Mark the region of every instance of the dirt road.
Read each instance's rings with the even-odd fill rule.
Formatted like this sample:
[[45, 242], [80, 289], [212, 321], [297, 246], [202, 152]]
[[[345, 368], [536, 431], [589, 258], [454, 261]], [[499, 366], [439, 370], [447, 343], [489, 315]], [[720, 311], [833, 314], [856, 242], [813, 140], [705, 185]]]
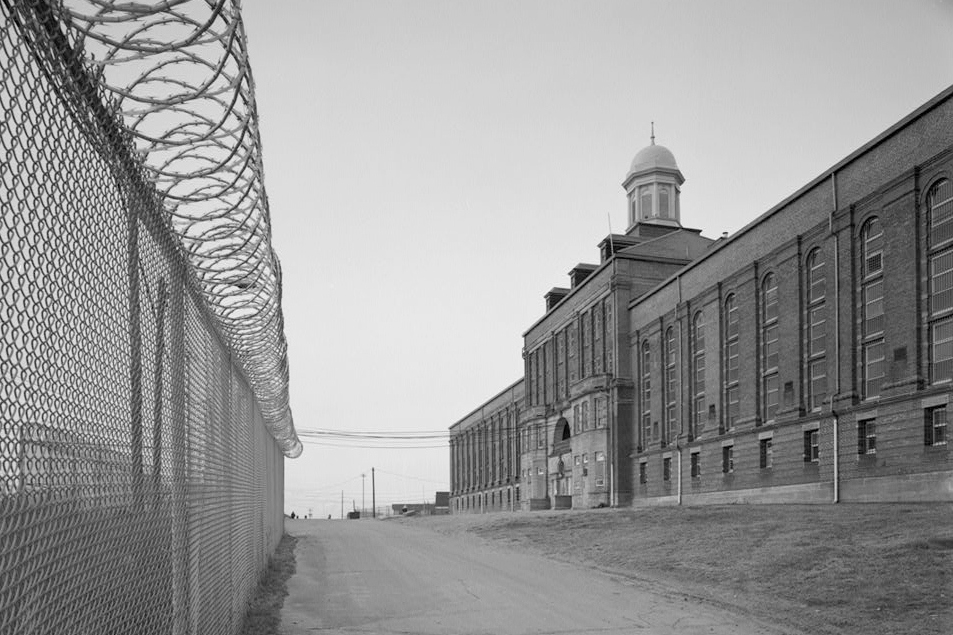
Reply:
[[331, 521], [299, 520], [286, 523], [286, 530], [297, 538], [295, 575], [288, 581], [288, 594], [281, 612], [282, 635], [329, 633], [432, 634], [437, 635], [607, 634], [616, 633], [737, 635], [780, 632], [685, 598], [661, 597], [613, 576], [486, 543], [471, 536], [446, 536], [394, 521]]

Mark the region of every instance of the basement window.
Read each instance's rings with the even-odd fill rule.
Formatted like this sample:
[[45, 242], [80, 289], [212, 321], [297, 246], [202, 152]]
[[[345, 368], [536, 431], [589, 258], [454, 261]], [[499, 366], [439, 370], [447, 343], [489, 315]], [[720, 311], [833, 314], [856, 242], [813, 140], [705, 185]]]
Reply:
[[818, 430], [804, 431], [804, 451], [803, 458], [805, 463], [819, 463], [819, 446], [818, 442], [819, 434]]
[[760, 462], [759, 464], [761, 469], [771, 469], [773, 465], [773, 447], [772, 438], [765, 438], [760, 440], [759, 444]]
[[859, 420], [857, 426], [858, 438], [858, 455], [871, 455], [876, 453], [876, 434], [875, 419]]
[[945, 405], [931, 408], [925, 410], [924, 442], [926, 446], [939, 446], [947, 444], [947, 409]]
[[728, 474], [733, 473], [734, 468], [733, 445], [727, 445], [722, 448], [722, 457], [723, 461], [722, 470], [724, 474]]

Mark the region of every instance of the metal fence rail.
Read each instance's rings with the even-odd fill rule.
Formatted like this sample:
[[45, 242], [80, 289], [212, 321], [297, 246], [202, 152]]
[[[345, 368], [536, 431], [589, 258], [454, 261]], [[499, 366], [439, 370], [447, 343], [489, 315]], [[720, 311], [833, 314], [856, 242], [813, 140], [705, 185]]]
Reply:
[[144, 162], [125, 118], [93, 68], [78, 56], [78, 35], [65, 26], [60, 3], [0, 0], [0, 634], [235, 633], [262, 569], [283, 531], [283, 459], [298, 443], [291, 426], [276, 443], [274, 419], [291, 419], [261, 383], [285, 368], [251, 369], [254, 359], [236, 348], [236, 337], [210, 298], [206, 280], [169, 214], [168, 191]]

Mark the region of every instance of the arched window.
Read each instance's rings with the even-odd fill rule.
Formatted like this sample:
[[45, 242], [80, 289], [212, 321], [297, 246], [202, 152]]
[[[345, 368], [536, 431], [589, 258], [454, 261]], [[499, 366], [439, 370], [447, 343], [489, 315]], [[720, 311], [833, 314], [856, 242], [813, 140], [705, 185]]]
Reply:
[[737, 421], [739, 414], [739, 343], [738, 310], [734, 294], [727, 296], [724, 307], [725, 340], [723, 349], [724, 383], [724, 391], [725, 431], [731, 430]]
[[640, 200], [641, 218], [649, 218], [654, 216], [654, 212], [652, 204], [652, 191], [650, 186], [645, 186], [640, 189]]
[[646, 449], [651, 437], [651, 350], [648, 341], [644, 341], [641, 348], [640, 362], [641, 366], [641, 385], [640, 389], [641, 397], [641, 418], [642, 444], [643, 450]]
[[658, 188], [659, 210], [659, 216], [662, 218], [668, 218], [672, 217], [671, 211], [669, 206], [670, 204], [670, 193], [669, 186], [665, 185], [659, 185]]
[[693, 403], [692, 431], [693, 435], [697, 435], [704, 420], [705, 414], [705, 326], [704, 315], [702, 311], [698, 311], [693, 318], [690, 343], [692, 354], [692, 367], [691, 371]]
[[827, 394], [826, 343], [826, 310], [825, 306], [826, 288], [824, 255], [820, 248], [815, 248], [809, 253], [805, 262], [806, 282], [808, 301], [806, 320], [807, 331], [807, 366], [806, 370], [807, 384], [807, 400], [809, 409], [814, 410], [820, 409]]
[[662, 434], [663, 440], [667, 443], [676, 432], [677, 395], [678, 391], [677, 378], [677, 352], [675, 331], [673, 327], [668, 327], [665, 336], [665, 383], [664, 387], [666, 407], [665, 414], [665, 425]]
[[776, 416], [779, 402], [779, 336], [778, 313], [778, 289], [777, 278], [773, 273], [769, 273], [763, 279], [761, 289], [761, 348], [762, 390], [762, 422], [773, 422]]
[[927, 210], [930, 224], [929, 233], [930, 352], [930, 379], [933, 384], [953, 380], [953, 182], [944, 178], [933, 185], [927, 194]]
[[878, 218], [873, 217], [864, 224], [861, 235], [862, 247], [862, 300], [863, 304], [862, 351], [863, 375], [863, 395], [865, 399], [879, 396], [884, 373], [884, 356], [883, 249], [884, 239], [882, 226]]

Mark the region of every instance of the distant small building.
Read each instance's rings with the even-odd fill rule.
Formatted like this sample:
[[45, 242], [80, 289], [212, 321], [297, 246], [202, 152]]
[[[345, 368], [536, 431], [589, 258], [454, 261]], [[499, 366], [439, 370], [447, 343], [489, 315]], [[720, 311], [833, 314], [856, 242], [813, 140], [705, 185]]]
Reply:
[[392, 507], [393, 512], [398, 515], [412, 513], [420, 515], [432, 515], [435, 513], [434, 504], [428, 503], [394, 503]]

